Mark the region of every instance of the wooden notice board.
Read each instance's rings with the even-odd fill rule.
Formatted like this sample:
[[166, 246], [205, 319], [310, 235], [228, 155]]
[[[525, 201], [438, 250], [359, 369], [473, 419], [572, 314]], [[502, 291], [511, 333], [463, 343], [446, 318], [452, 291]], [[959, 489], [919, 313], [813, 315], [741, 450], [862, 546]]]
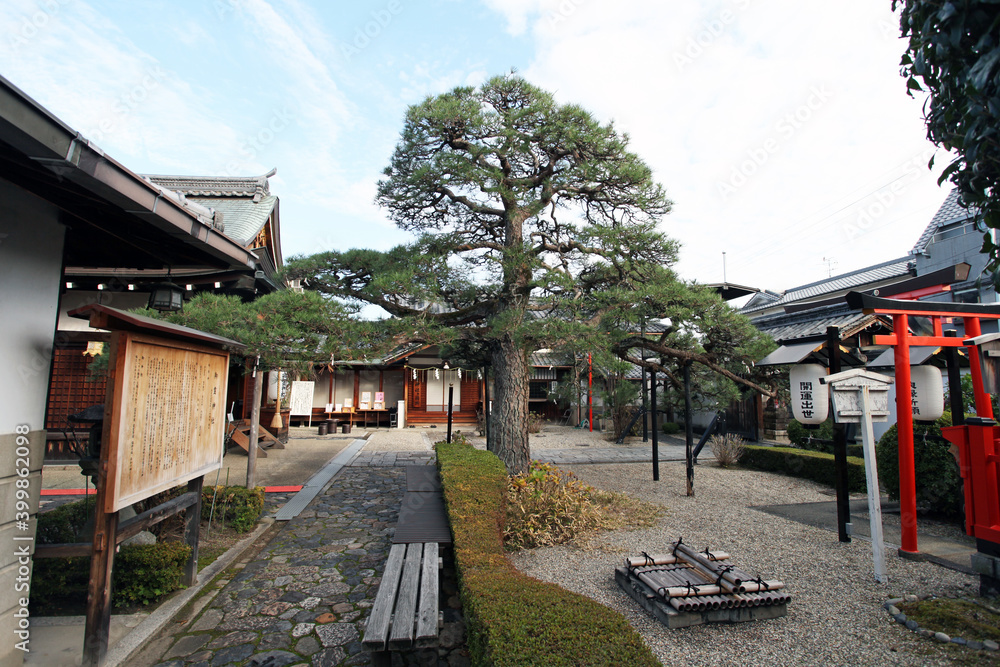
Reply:
[[116, 331], [113, 335], [113, 386], [109, 386], [103, 447], [107, 448], [107, 487], [105, 511], [114, 512], [150, 496], [206, 474], [221, 467], [225, 429], [225, 404], [229, 359], [226, 351], [189, 342], [134, 332]]
[[291, 384], [289, 401], [290, 415], [295, 416], [306, 416], [312, 414], [314, 392], [315, 384], [311, 381], [293, 381]]

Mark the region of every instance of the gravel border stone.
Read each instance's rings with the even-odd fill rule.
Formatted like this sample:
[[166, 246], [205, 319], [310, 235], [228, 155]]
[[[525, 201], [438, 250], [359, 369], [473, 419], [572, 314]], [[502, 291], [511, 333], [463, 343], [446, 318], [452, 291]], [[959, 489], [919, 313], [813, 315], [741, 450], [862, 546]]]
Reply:
[[[960, 637], [949, 637], [946, 633], [938, 632], [921, 627], [914, 621], [909, 619], [896, 605], [904, 601], [904, 598], [894, 598], [885, 602], [883, 606], [891, 617], [898, 623], [922, 637], [931, 638], [939, 642], [950, 643], [968, 648], [976, 651], [981, 650], [996, 651], [1000, 650], [1000, 645], [991, 640], [980, 641], [967, 639]], [[907, 598], [915, 598], [907, 601], [916, 601], [916, 599], [923, 599], [915, 596], [907, 596]]]

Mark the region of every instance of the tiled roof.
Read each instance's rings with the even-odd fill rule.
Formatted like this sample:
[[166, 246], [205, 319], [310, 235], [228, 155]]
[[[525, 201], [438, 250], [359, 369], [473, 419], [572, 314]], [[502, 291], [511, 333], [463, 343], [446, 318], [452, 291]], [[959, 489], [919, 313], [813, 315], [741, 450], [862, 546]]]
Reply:
[[269, 195], [256, 202], [252, 199], [246, 198], [205, 198], [201, 196], [190, 196], [188, 199], [212, 208], [222, 214], [223, 233], [246, 247], [256, 236], [267, 222], [278, 200], [277, 196]]
[[788, 304], [794, 302], [861, 288], [864, 286], [910, 275], [912, 271], [912, 260], [908, 257], [904, 257], [829, 278], [824, 280], [793, 288], [784, 292], [779, 299], [770, 301], [753, 300], [741, 309], [742, 313], [748, 315], [772, 306]]
[[267, 174], [253, 177], [211, 177], [148, 175], [147, 177], [153, 182], [188, 196], [215, 197], [252, 197], [256, 201], [270, 194], [269, 189], [268, 178], [275, 173], [275, 169]]
[[744, 306], [743, 311], [754, 310], [764, 306], [770, 305], [780, 300], [781, 296], [780, 294], [769, 290], [764, 290], [754, 295]]
[[276, 171], [272, 170], [268, 174], [252, 177], [213, 177], [146, 175], [145, 178], [156, 185], [178, 193], [186, 200], [209, 208], [217, 212], [216, 221], [221, 217], [221, 228], [224, 234], [247, 248], [267, 222], [278, 201], [277, 197], [270, 195], [268, 180]]
[[922, 253], [940, 227], [961, 220], [971, 217], [970, 212], [959, 204], [958, 189], [953, 189], [948, 195], [910, 252], [911, 256]]
[[848, 338], [876, 323], [883, 321], [878, 315], [867, 315], [862, 312], [849, 310], [844, 304], [818, 308], [794, 314], [777, 314], [756, 319], [752, 322], [759, 330], [771, 336], [775, 341], [780, 343], [824, 336], [828, 326], [840, 326], [842, 338]]
[[529, 366], [536, 367], [570, 367], [574, 364], [572, 358], [563, 354], [548, 352], [537, 352], [530, 355], [529, 362]]

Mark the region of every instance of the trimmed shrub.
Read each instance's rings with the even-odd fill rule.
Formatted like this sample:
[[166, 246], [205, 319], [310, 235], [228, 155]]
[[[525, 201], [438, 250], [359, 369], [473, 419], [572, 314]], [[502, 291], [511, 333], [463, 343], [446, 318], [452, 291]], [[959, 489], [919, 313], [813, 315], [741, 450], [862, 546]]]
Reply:
[[[770, 447], [747, 445], [740, 463], [746, 467], [759, 470], [779, 473], [809, 479], [831, 487], [836, 487], [834, 455], [814, 451], [785, 447]], [[863, 458], [847, 457], [849, 491], [855, 493], [865, 493], [867, 488]]]
[[669, 435], [674, 435], [680, 432], [681, 428], [680, 424], [673, 422], [664, 422], [661, 426], [663, 433]]
[[175, 590], [182, 588], [181, 581], [184, 566], [191, 554], [191, 548], [186, 544], [179, 542], [165, 542], [146, 545], [130, 545], [122, 547], [116, 556], [113, 575], [113, 603], [117, 606], [146, 605]]
[[659, 663], [637, 633], [620, 614], [586, 597], [529, 577], [517, 571], [505, 556], [502, 538], [505, 500], [508, 478], [502, 462], [492, 453], [477, 450], [459, 438], [451, 443], [439, 443], [436, 447], [444, 495], [454, 538], [455, 555], [472, 664], [497, 666], [628, 665], [653, 666]]
[[[914, 424], [914, 463], [916, 483], [916, 501], [919, 509], [936, 512], [954, 518], [963, 518], [964, 489], [957, 462], [950, 451], [951, 443], [934, 439], [941, 436], [941, 426], [951, 426], [951, 415], [947, 412], [933, 424]], [[884, 487], [892, 500], [899, 500], [898, 428], [894, 424], [879, 440], [876, 449], [880, 484]]]
[[[211, 515], [213, 521], [219, 521], [241, 533], [251, 531], [256, 525], [263, 510], [264, 498], [264, 488], [259, 486], [252, 489], [239, 486], [219, 486], [217, 487], [204, 487], [202, 494], [202, 520], [209, 520]], [[214, 516], [212, 510], [214, 498]]]
[[[123, 545], [115, 556], [112, 601], [115, 606], [145, 605], [179, 588], [184, 566], [190, 555], [190, 547], [180, 542], [164, 542], [150, 545]], [[38, 615], [68, 610], [79, 611], [86, 602], [90, 570], [90, 556], [38, 559], [33, 562], [29, 612]], [[84, 499], [38, 515], [36, 538], [40, 544], [72, 543], [79, 541], [78, 534], [94, 504], [93, 499]]]

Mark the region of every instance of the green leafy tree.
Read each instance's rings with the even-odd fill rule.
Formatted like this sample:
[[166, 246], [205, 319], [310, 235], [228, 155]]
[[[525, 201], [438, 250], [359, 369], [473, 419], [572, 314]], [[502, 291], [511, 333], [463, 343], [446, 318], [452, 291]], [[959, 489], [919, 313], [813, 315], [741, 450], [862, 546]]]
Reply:
[[628, 137], [599, 122], [578, 106], [557, 104], [551, 95], [512, 73], [491, 79], [478, 88], [460, 87], [411, 107], [385, 178], [379, 182], [377, 199], [400, 228], [415, 234], [414, 242], [383, 252], [360, 250], [322, 253], [288, 262], [288, 273], [309, 289], [380, 306], [398, 319], [385, 323], [394, 342], [436, 343], [489, 363], [494, 383], [490, 448], [498, 454], [510, 472], [524, 472], [528, 466], [528, 353], [541, 348], [613, 350], [621, 335], [610, 336], [622, 322], [637, 321], [638, 305], [649, 296], [648, 310], [653, 311], [669, 299], [689, 299], [690, 293], [669, 268], [677, 258], [677, 245], [656, 228], [672, 205], [647, 165], [628, 149]]
[[[924, 91], [929, 93], [925, 111], [928, 138], [937, 145], [958, 154], [941, 175], [939, 183], [947, 179], [957, 186], [962, 204], [991, 228], [1000, 228], [1000, 76], [1000, 4], [992, 0], [893, 0], [893, 10], [901, 6], [900, 24], [902, 36], [910, 40], [901, 62], [901, 73], [907, 81], [907, 92]], [[983, 251], [990, 256], [988, 268], [995, 272], [1000, 266], [1000, 250], [987, 231], [984, 235]]]

